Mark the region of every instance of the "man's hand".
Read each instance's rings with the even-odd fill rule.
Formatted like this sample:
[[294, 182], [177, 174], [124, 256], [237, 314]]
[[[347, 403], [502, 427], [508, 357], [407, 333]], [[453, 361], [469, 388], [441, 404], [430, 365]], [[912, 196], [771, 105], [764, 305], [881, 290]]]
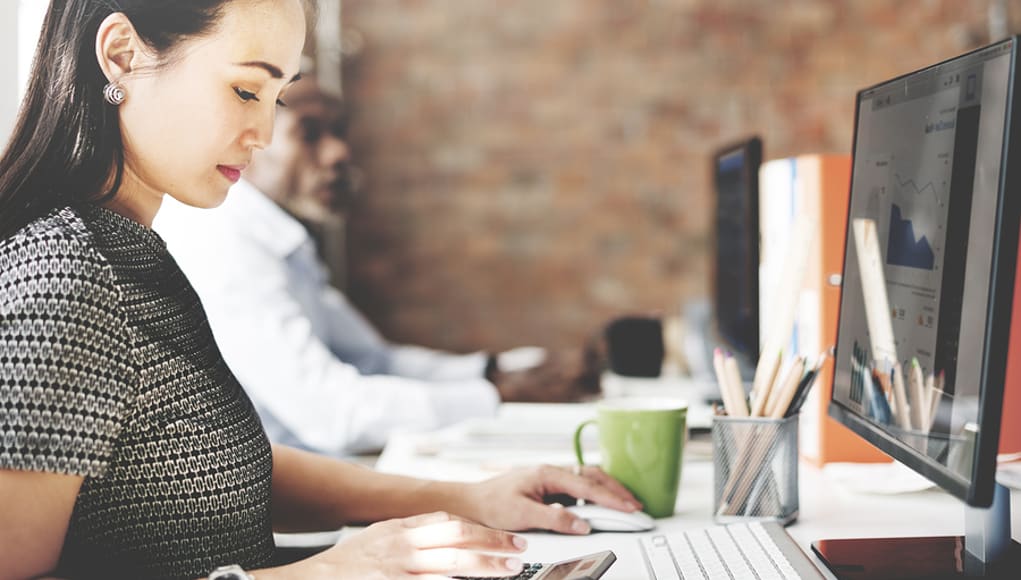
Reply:
[[494, 370], [489, 378], [494, 382], [504, 402], [575, 402], [598, 395], [600, 391], [600, 376], [603, 366], [602, 358], [592, 349], [573, 349], [546, 353], [546, 358], [536, 366], [519, 370], [508, 371]]

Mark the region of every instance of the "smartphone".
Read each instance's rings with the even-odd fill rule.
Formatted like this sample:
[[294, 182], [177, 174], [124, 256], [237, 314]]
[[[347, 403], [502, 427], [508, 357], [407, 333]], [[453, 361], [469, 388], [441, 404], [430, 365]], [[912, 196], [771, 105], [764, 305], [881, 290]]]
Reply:
[[[604, 551], [580, 557], [550, 564], [542, 563], [525, 564], [522, 572], [514, 576], [501, 577], [501, 580], [598, 580], [616, 560], [615, 554], [611, 551]], [[464, 580], [495, 580], [491, 578], [486, 579], [476, 578], [458, 577]]]

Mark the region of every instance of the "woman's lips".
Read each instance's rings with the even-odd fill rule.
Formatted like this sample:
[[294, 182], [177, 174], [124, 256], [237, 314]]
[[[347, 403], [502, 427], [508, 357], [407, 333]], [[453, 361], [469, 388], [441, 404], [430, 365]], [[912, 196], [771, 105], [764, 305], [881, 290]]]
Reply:
[[217, 168], [227, 179], [233, 183], [237, 182], [240, 178], [241, 174], [241, 169], [233, 167], [221, 165], [218, 165]]

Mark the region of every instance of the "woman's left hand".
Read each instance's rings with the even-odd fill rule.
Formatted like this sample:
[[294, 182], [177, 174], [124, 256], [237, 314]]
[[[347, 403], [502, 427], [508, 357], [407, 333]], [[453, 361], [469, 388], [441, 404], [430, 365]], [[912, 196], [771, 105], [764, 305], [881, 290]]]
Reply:
[[545, 465], [532, 468], [516, 470], [467, 487], [467, 516], [490, 527], [512, 531], [531, 529], [546, 529], [567, 534], [586, 534], [591, 530], [586, 522], [557, 504], [547, 505], [543, 503], [544, 497], [559, 494], [565, 494], [613, 509], [629, 512], [641, 509], [641, 505], [628, 490], [598, 467], [590, 466], [571, 469]]

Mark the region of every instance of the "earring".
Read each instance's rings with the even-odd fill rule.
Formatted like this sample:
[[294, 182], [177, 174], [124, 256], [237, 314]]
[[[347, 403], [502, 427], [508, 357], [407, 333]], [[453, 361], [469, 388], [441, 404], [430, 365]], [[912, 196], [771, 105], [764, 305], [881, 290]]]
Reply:
[[103, 91], [103, 95], [106, 102], [113, 106], [117, 106], [124, 102], [126, 95], [124, 88], [116, 82], [114, 81], [105, 85]]

